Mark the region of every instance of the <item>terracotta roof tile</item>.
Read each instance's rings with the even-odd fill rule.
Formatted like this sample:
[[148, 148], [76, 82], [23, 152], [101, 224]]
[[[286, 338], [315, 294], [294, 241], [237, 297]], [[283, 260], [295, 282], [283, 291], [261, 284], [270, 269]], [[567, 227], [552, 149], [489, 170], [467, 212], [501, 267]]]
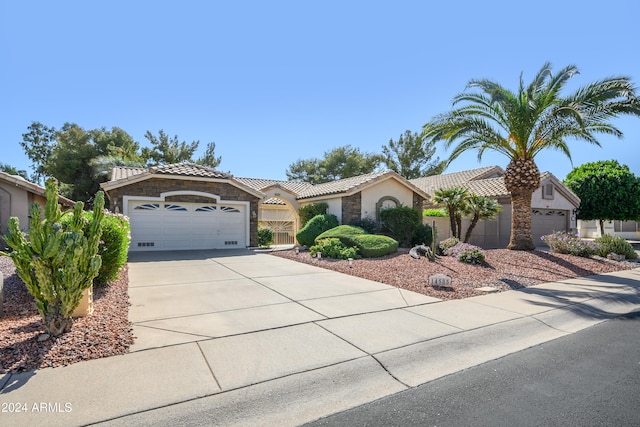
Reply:
[[128, 167], [121, 166], [117, 166], [112, 169], [111, 181], [115, 181], [116, 180], [128, 178], [132, 176], [141, 174], [146, 172], [147, 170], [146, 168]]
[[504, 171], [498, 166], [490, 166], [481, 168], [474, 169], [451, 173], [414, 179], [409, 181], [413, 184], [430, 195], [433, 195], [436, 190], [443, 189], [447, 189], [461, 186], [465, 186], [469, 182], [487, 178], [494, 178], [504, 176]]
[[260, 191], [272, 186], [279, 186], [295, 194], [298, 194], [307, 188], [312, 186], [312, 184], [304, 182], [286, 181], [264, 179], [252, 178], [234, 178], [239, 182], [253, 189]]
[[388, 171], [380, 171], [375, 173], [366, 174], [315, 185], [307, 188], [299, 194], [299, 198], [308, 198], [340, 193], [347, 192], [381, 177], [392, 172]]
[[234, 177], [230, 174], [226, 173], [201, 165], [184, 162], [182, 163], [177, 163], [173, 164], [156, 166], [149, 168], [150, 172], [155, 174], [178, 175], [183, 176], [228, 179]]

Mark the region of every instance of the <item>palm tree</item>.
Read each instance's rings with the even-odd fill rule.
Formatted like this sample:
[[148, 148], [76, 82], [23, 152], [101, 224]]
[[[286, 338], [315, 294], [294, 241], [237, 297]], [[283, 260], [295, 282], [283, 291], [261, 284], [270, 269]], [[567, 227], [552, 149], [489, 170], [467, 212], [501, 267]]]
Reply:
[[474, 228], [480, 220], [490, 220], [494, 219], [497, 213], [501, 211], [501, 207], [497, 200], [488, 197], [472, 194], [468, 196], [466, 203], [466, 212], [471, 216], [469, 225], [464, 238], [463, 242], [468, 243]]
[[434, 195], [434, 202], [443, 207], [446, 208], [449, 215], [451, 232], [453, 237], [460, 239], [461, 237], [461, 230], [462, 216], [466, 214], [467, 208], [466, 209], [468, 193], [467, 189], [462, 187], [455, 187], [455, 188], [435, 190]]
[[578, 73], [577, 67], [570, 65], [553, 75], [550, 64], [546, 62], [528, 86], [525, 87], [521, 74], [518, 92], [513, 92], [490, 80], [470, 80], [468, 87], [479, 92], [463, 92], [453, 99], [453, 110], [437, 116], [424, 126], [423, 135], [435, 141], [443, 140], [446, 148], [458, 141], [450, 157], [449, 162], [467, 150], [477, 150], [479, 161], [486, 150], [494, 150], [507, 156], [510, 161], [505, 171], [504, 183], [512, 199], [512, 223], [509, 249], [520, 250], [534, 250], [531, 226], [531, 196], [540, 185], [540, 173], [534, 160], [536, 155], [544, 149], [556, 149], [571, 158], [567, 140], [571, 138], [579, 139], [600, 146], [595, 134], [606, 134], [621, 137], [623, 132], [609, 122], [612, 118], [627, 114], [640, 116], [640, 101], [636, 95], [636, 89], [628, 77], [612, 77], [597, 81], [580, 88], [567, 96], [561, 96], [561, 91], [569, 79]]

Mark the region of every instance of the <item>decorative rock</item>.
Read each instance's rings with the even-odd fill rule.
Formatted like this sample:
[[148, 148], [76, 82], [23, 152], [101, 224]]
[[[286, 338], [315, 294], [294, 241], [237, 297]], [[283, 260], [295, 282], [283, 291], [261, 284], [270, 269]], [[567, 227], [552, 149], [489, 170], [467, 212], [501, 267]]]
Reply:
[[50, 337], [50, 335], [45, 333], [38, 336], [37, 339], [38, 342], [42, 342], [48, 340]]
[[414, 259], [418, 259], [422, 256], [424, 256], [430, 260], [428, 261], [434, 261], [436, 257], [431, 248], [427, 246], [423, 245], [419, 245], [414, 247], [409, 251], [409, 255]]
[[624, 261], [626, 258], [627, 257], [623, 254], [609, 253], [607, 256], [608, 259], [618, 261]]
[[478, 290], [486, 293], [494, 293], [499, 291], [499, 289], [489, 286], [485, 286], [487, 287], [482, 287], [478, 288]]

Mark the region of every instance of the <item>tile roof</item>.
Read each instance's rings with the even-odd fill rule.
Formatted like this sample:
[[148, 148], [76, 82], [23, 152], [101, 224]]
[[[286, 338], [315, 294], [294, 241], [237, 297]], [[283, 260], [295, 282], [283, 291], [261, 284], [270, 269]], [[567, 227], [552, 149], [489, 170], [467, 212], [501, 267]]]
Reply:
[[111, 181], [115, 181], [120, 179], [124, 179], [147, 172], [147, 168], [127, 167], [121, 166], [117, 166], [112, 169]]
[[227, 179], [234, 177], [230, 174], [221, 172], [206, 166], [185, 162], [172, 164], [150, 167], [149, 172], [156, 174], [176, 175], [194, 177], [201, 177]]
[[[503, 169], [498, 166], [491, 166], [451, 173], [420, 178], [410, 180], [410, 182], [428, 194], [433, 195], [436, 190], [453, 188], [460, 186], [467, 186], [468, 182], [489, 178], [495, 178], [502, 177], [504, 173]], [[497, 188], [496, 190], [502, 191]], [[495, 185], [495, 183], [490, 184]]]
[[[5, 172], [0, 171], [0, 181], [3, 181], [29, 192], [33, 193], [46, 198], [46, 189], [39, 185], [26, 180], [21, 176], [9, 174]], [[72, 207], [76, 204], [74, 201], [63, 196], [59, 195], [58, 198], [59, 203], [66, 207]]]
[[279, 186], [297, 195], [307, 188], [313, 186], [312, 184], [304, 182], [286, 181], [264, 179], [252, 178], [234, 178], [239, 182], [253, 189], [260, 191], [272, 186]]
[[496, 178], [489, 178], [469, 181], [464, 185], [468, 188], [470, 192], [479, 196], [494, 197], [510, 196], [510, 195], [505, 186], [503, 177]]
[[380, 178], [382, 176], [395, 173], [387, 170], [357, 176], [311, 186], [299, 193], [299, 199], [308, 198], [328, 195], [347, 192]]

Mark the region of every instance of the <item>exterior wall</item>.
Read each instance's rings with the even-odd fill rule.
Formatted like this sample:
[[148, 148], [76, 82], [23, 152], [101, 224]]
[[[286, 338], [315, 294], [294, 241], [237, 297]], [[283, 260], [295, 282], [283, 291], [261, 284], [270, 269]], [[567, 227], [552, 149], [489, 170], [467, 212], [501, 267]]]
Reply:
[[[106, 193], [110, 202], [111, 209], [117, 212], [123, 212], [123, 196], [135, 196], [158, 197], [163, 193], [174, 191], [196, 191], [214, 194], [218, 196], [223, 200], [234, 201], [249, 201], [249, 222], [250, 246], [258, 246], [257, 232], [258, 228], [258, 198], [230, 184], [222, 182], [194, 181], [186, 179], [182, 180], [170, 179], [154, 179], [134, 183], [130, 185], [110, 190]], [[170, 196], [166, 201], [183, 202], [206, 202], [211, 200], [202, 196], [186, 195]]]
[[377, 216], [376, 206], [380, 199], [386, 196], [391, 196], [398, 200], [403, 206], [414, 207], [414, 192], [394, 179], [388, 179], [378, 184], [362, 190], [362, 195], [361, 210], [359, 218], [369, 217], [375, 220]]
[[24, 231], [28, 230], [29, 222], [29, 209], [34, 200], [29, 192], [21, 188], [0, 181], [0, 234], [5, 234], [7, 231], [7, 224], [10, 217], [18, 217], [20, 224], [20, 228]]

